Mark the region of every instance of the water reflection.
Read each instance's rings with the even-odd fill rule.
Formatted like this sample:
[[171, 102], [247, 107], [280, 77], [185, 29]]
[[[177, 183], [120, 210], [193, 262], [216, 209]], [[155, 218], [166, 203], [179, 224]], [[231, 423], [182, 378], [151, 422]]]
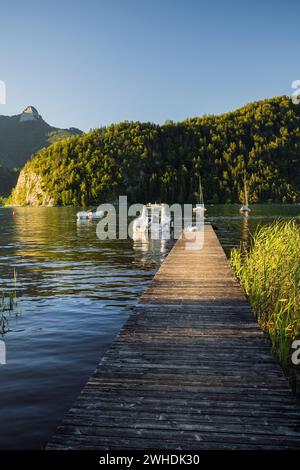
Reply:
[[165, 232], [158, 232], [152, 235], [147, 231], [143, 232], [138, 232], [133, 234], [133, 249], [137, 251], [141, 251], [143, 252], [150, 253], [153, 255], [162, 254], [166, 254], [170, 247], [173, 243], [173, 240], [169, 233]]
[[[12, 331], [5, 336], [7, 355], [7, 364], [0, 367], [0, 395], [1, 411], [0, 432], [0, 448], [41, 448], [77, 395], [147, 285], [173, 243], [162, 236], [154, 241], [146, 235], [136, 240], [99, 240], [96, 235], [97, 221], [90, 220], [77, 224], [76, 208], [17, 208], [15, 217], [10, 208], [0, 208], [0, 289], [11, 285], [14, 267], [17, 271], [21, 314], [12, 326]], [[242, 217], [237, 206], [208, 206], [206, 221], [213, 223], [226, 252], [242, 243], [247, 246], [249, 242], [249, 233], [253, 232], [258, 224], [271, 222], [275, 217], [285, 218], [300, 215], [300, 206], [255, 206], [248, 219]]]
[[246, 215], [242, 215], [242, 223], [241, 242], [241, 247], [243, 251], [247, 250], [249, 246], [249, 225], [248, 214], [246, 211]]

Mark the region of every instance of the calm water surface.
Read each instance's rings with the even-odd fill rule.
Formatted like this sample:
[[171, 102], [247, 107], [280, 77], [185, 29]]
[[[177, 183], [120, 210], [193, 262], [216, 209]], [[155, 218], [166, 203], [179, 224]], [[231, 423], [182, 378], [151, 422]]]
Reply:
[[[0, 365], [0, 403], [1, 409], [0, 432], [0, 449], [11, 449], [42, 448], [94, 369], [169, 250], [172, 243], [161, 244], [158, 240], [149, 245], [125, 240], [101, 241], [96, 237], [96, 221], [77, 223], [74, 208], [17, 208], [14, 217], [11, 208], [0, 208], [0, 290], [11, 287], [14, 267], [18, 275], [19, 316], [10, 321], [11, 331], [4, 335], [7, 352], [7, 365]], [[208, 206], [207, 219], [215, 225], [219, 237], [227, 253], [234, 247], [247, 242], [250, 233], [259, 224], [269, 223], [276, 217], [287, 218], [300, 215], [300, 206], [282, 205], [256, 205], [248, 220], [239, 215], [237, 206], [227, 206]]]

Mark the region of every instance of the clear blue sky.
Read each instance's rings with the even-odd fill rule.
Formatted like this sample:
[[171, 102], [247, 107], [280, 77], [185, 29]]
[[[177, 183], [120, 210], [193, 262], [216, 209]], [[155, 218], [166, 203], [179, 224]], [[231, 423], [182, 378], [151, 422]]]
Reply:
[[127, 119], [162, 123], [167, 119], [180, 120], [197, 115], [227, 112], [250, 101], [283, 94], [291, 94], [291, 81], [300, 79], [299, 54], [299, 32], [300, 2], [289, 0], [216, 1], [186, 0], [43, 0], [9, 1], [0, 3], [0, 79], [7, 83], [7, 105], [0, 105], [0, 114], [18, 114], [28, 104], [35, 105], [48, 123], [61, 127], [77, 126], [84, 130]]

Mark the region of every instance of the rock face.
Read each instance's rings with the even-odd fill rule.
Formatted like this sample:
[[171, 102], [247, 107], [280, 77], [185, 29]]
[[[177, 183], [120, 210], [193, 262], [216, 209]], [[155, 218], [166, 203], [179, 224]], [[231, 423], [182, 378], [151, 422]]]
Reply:
[[30, 105], [31, 106], [29, 106], [25, 108], [20, 116], [20, 122], [33, 121], [43, 120], [42, 119], [42, 118], [39, 114], [36, 108]]
[[52, 198], [48, 196], [44, 189], [43, 184], [42, 177], [33, 172], [25, 167], [21, 172], [18, 179], [17, 184], [13, 191], [8, 204], [18, 205], [43, 206], [53, 206], [54, 202]]

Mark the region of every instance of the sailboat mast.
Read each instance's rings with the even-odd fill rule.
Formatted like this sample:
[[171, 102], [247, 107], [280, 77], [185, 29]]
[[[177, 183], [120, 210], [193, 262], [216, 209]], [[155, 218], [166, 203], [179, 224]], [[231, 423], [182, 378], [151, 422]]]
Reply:
[[203, 192], [201, 180], [201, 176], [199, 174], [199, 204], [203, 204], [202, 205], [204, 204]]
[[244, 202], [246, 207], [248, 207], [248, 197], [247, 186], [246, 177], [246, 173], [244, 170]]

